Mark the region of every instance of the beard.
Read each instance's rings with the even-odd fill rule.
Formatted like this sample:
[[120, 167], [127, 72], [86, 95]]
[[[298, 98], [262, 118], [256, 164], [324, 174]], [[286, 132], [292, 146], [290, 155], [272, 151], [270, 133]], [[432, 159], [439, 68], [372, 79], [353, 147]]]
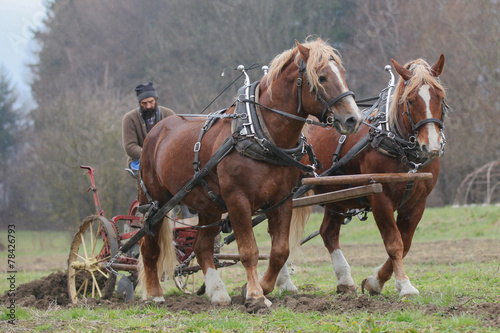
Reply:
[[142, 116], [146, 118], [150, 118], [150, 117], [154, 116], [155, 113], [157, 108], [157, 104], [156, 101], [154, 107], [148, 108], [142, 108], [144, 107], [140, 106], [140, 111]]

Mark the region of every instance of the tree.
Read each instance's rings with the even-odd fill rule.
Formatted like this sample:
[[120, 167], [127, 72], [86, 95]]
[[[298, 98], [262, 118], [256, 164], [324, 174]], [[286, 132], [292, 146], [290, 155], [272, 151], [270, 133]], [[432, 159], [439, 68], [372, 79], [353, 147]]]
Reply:
[[[160, 103], [179, 113], [198, 113], [240, 73], [233, 70], [237, 65], [268, 64], [275, 55], [312, 35], [328, 40], [340, 51], [346, 68], [348, 85], [358, 98], [376, 95], [387, 85], [389, 78], [383, 67], [393, 58], [401, 64], [420, 57], [434, 63], [442, 52], [446, 57], [446, 66], [442, 79], [448, 89], [448, 102], [456, 110], [445, 123], [448, 142], [440, 179], [435, 191], [437, 197], [444, 198], [440, 203], [450, 203], [462, 178], [475, 167], [500, 158], [500, 144], [495, 140], [479, 143], [469, 138], [494, 137], [496, 133], [495, 117], [498, 107], [499, 74], [498, 23], [499, 2], [490, 0], [424, 0], [420, 1], [398, 0], [317, 0], [313, 1], [293, 0], [178, 1], [91, 0], [83, 1], [60, 0], [52, 2], [44, 28], [37, 32], [35, 38], [39, 45], [38, 62], [32, 66], [35, 79], [31, 86], [37, 108], [29, 114], [30, 131], [23, 132], [24, 149], [17, 149], [10, 159], [17, 167], [10, 194], [20, 206], [16, 211], [38, 227], [76, 223], [93, 210], [90, 196], [82, 192], [89, 184], [78, 168], [78, 164], [89, 164], [97, 169], [96, 175], [105, 203], [105, 209], [115, 213], [122, 212], [135, 188], [123, 171], [125, 157], [120, 143], [121, 119], [124, 113], [137, 105], [132, 88], [139, 83], [153, 80], [160, 96]], [[233, 102], [240, 80], [210, 107], [207, 112], [227, 107]], [[252, 80], [260, 79], [262, 72], [255, 70], [249, 73]], [[28, 193], [21, 193], [22, 186], [34, 189]]]
[[451, 204], [456, 190], [465, 176], [479, 166], [500, 158], [500, 144], [498, 140], [479, 139], [496, 137], [497, 130], [496, 117], [500, 103], [498, 92], [500, 88], [499, 72], [500, 64], [500, 51], [498, 47], [500, 32], [500, 23], [498, 19], [500, 8], [498, 1], [480, 0], [436, 1], [432, 0], [412, 1], [381, 0], [367, 1], [357, 0], [353, 2], [355, 15], [350, 24], [356, 32], [347, 44], [343, 55], [349, 59], [350, 69], [355, 91], [361, 90], [363, 96], [375, 94], [386, 85], [389, 77], [382, 69], [393, 58], [402, 63], [418, 58], [422, 58], [433, 64], [442, 52], [446, 58], [445, 70], [441, 78], [447, 88], [448, 96], [447, 100], [454, 110], [445, 121], [445, 133], [448, 140], [444, 156], [441, 160], [441, 175], [433, 194], [438, 200], [439, 204]]
[[3, 216], [0, 220], [0, 225], [7, 225], [7, 217], [10, 204], [10, 192], [11, 184], [9, 175], [11, 174], [11, 159], [16, 149], [19, 124], [19, 110], [16, 105], [18, 97], [14, 87], [11, 83], [6, 70], [4, 67], [0, 67], [0, 208], [0, 216]]
[[[67, 226], [73, 229], [76, 222], [93, 211], [89, 196], [82, 198], [82, 189], [87, 188], [87, 179], [80, 174], [78, 164], [88, 164], [96, 168], [96, 176], [103, 200], [104, 211], [123, 212], [131, 199], [121, 188], [133, 193], [130, 181], [123, 171], [125, 156], [121, 146], [121, 116], [137, 104], [133, 95], [133, 86], [152, 79], [159, 92], [160, 103], [170, 107], [179, 113], [196, 113], [201, 111], [211, 99], [241, 73], [226, 69], [224, 78], [220, 74], [226, 68], [235, 68], [239, 63], [248, 66], [254, 63], [267, 64], [278, 53], [294, 45], [294, 39], [303, 40], [312, 31], [329, 36], [336, 29], [336, 3], [328, 5], [334, 12], [322, 12], [320, 4], [328, 1], [320, 1], [309, 7], [299, 0], [274, 3], [256, 0], [229, 2], [220, 0], [204, 2], [164, 0], [160, 7], [157, 1], [110, 0], [105, 2], [90, 0], [85, 2], [63, 1], [54, 2], [44, 29], [35, 34], [40, 45], [39, 62], [32, 67], [36, 78], [32, 85], [33, 94], [38, 106], [32, 113], [34, 140], [28, 158], [33, 158], [31, 168], [36, 168], [39, 180], [26, 172], [26, 181], [30, 180], [37, 189], [29, 194], [32, 205], [28, 214], [37, 216], [37, 227]], [[226, 107], [232, 103], [236, 85], [209, 110]], [[318, 20], [329, 17], [320, 30], [313, 28]], [[255, 71], [249, 75], [257, 80], [263, 73]]]
[[4, 67], [0, 67], [0, 144], [0, 163], [4, 163], [13, 152], [15, 147], [18, 122], [19, 117], [18, 113], [19, 109], [16, 109], [16, 104], [18, 97], [12, 84]]

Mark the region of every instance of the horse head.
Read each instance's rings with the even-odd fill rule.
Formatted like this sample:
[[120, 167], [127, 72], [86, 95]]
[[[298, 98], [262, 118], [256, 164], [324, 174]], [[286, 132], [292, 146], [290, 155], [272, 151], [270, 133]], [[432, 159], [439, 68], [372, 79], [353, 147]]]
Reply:
[[[270, 71], [267, 77], [267, 85], [270, 92], [274, 81], [278, 79], [278, 75], [296, 81], [296, 86], [298, 98], [298, 114], [304, 117], [311, 115], [317, 117], [320, 121], [336, 128], [342, 135], [356, 132], [362, 122], [362, 115], [354, 100], [354, 93], [349, 90], [345, 80], [345, 73], [338, 51], [319, 38], [312, 41], [307, 41], [302, 44], [296, 41], [296, 47], [285, 52], [274, 59], [270, 65]], [[290, 92], [286, 97], [289, 98]]]
[[443, 72], [445, 60], [442, 54], [438, 61], [431, 67], [428, 63], [421, 59], [412, 61], [402, 66], [393, 59], [392, 62], [396, 71], [400, 77], [394, 94], [393, 101], [389, 115], [389, 123], [396, 126], [401, 134], [406, 134], [409, 138], [410, 143], [415, 141], [424, 156], [429, 159], [439, 158], [443, 154], [445, 142], [443, 131], [443, 123], [446, 106], [444, 99], [446, 94], [444, 88], [440, 83], [438, 78]]

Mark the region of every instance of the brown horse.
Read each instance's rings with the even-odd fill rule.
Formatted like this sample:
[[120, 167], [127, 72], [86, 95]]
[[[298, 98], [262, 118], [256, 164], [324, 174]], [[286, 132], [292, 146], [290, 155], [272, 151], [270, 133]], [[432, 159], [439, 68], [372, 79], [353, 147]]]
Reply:
[[[418, 290], [412, 286], [403, 266], [403, 259], [409, 251], [415, 230], [423, 214], [427, 198], [437, 181], [440, 167], [439, 158], [443, 152], [445, 142], [443, 132], [443, 119], [446, 106], [444, 102], [445, 91], [438, 79], [444, 68], [444, 55], [432, 67], [420, 58], [403, 66], [392, 60], [395, 70], [400, 76], [388, 110], [387, 118], [379, 113], [368, 116], [366, 125], [361, 127], [358, 132], [347, 136], [345, 142], [338, 152], [340, 134], [316, 128], [311, 129], [308, 139], [315, 149], [316, 156], [322, 162], [325, 171], [333, 166], [333, 157], [340, 165], [335, 174], [401, 173], [412, 172], [428, 172], [433, 174], [433, 179], [411, 183], [383, 183], [383, 192], [361, 199], [326, 204], [320, 233], [332, 259], [333, 269], [338, 282], [336, 291], [356, 293], [356, 288], [350, 273], [350, 267], [343, 255], [339, 243], [339, 232], [349, 209], [371, 209], [385, 245], [389, 257], [383, 264], [375, 269], [372, 275], [363, 281], [362, 290], [366, 289], [370, 294], [378, 294], [394, 272], [396, 287], [400, 297], [418, 294]], [[357, 152], [346, 164], [340, 159], [350, 152], [354, 145], [365, 140], [364, 148]], [[346, 187], [327, 185], [314, 187], [315, 194], [338, 190]], [[296, 216], [304, 216], [303, 212], [298, 211]], [[388, 128], [381, 127], [386, 120]], [[397, 210], [397, 220], [393, 215]]]
[[[299, 162], [307, 147], [301, 135], [301, 131], [308, 116], [313, 115], [323, 123], [330, 123], [343, 133], [354, 133], [361, 124], [362, 116], [344, 79], [345, 73], [336, 50], [320, 39], [301, 44], [297, 42], [295, 47], [280, 54], [270, 63], [269, 72], [261, 80], [255, 91], [255, 102], [249, 101], [249, 95], [240, 94], [235, 104], [224, 113], [214, 115], [212, 123], [201, 117], [177, 116], [168, 117], [153, 128], [145, 140], [141, 160], [141, 173], [144, 187], [140, 186], [139, 199], [143, 205], [148, 202], [147, 195], [163, 205], [182, 190], [184, 185], [194, 177], [193, 164], [203, 166], [229, 141], [235, 143], [235, 148], [222, 154], [216, 166], [208, 172], [201, 185], [186, 189], [187, 194], [181, 202], [199, 213], [199, 228], [193, 249], [204, 274], [207, 295], [213, 304], [230, 304], [231, 300], [214, 266], [214, 239], [221, 227], [216, 223], [227, 210], [236, 237], [239, 255], [247, 275], [246, 298], [263, 299], [269, 306], [269, 302], [264, 296], [273, 290], [278, 273], [289, 256], [288, 240], [292, 210], [292, 201], [289, 195], [303, 173], [294, 163], [273, 163], [268, 152], [276, 148], [283, 153], [294, 151]], [[163, 270], [159, 239], [170, 224], [159, 222], [154, 236], [146, 235], [141, 245], [146, 296], [161, 302], [163, 294], [159, 281]], [[252, 228], [252, 215], [258, 210], [266, 210], [272, 243], [268, 269], [259, 281], [257, 273], [258, 250]], [[251, 119], [245, 111], [253, 106], [256, 110]], [[265, 155], [262, 159], [249, 158], [253, 153], [260, 154]], [[264, 138], [252, 130], [261, 126]], [[246, 79], [244, 88], [251, 86]], [[244, 118], [238, 113], [243, 108]]]

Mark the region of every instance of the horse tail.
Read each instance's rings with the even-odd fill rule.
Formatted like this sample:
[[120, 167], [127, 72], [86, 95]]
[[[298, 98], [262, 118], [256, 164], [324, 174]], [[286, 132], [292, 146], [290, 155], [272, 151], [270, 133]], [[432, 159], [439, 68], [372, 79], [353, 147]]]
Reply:
[[[300, 247], [306, 225], [309, 219], [312, 212], [312, 206], [303, 206], [305, 207], [294, 208], [292, 213], [292, 217], [291, 221], [289, 239], [290, 249], [290, 253], [292, 254], [300, 251]], [[308, 196], [312, 194], [312, 190], [303, 195]]]
[[[177, 262], [173, 239], [173, 232], [171, 224], [167, 217], [165, 217], [156, 231], [159, 249], [159, 256], [157, 262], [157, 270], [158, 278], [161, 282], [165, 274], [166, 278], [173, 278]], [[146, 283], [146, 279], [142, 254], [141, 252], [138, 259], [138, 289], [142, 291], [142, 299], [147, 299], [147, 292], [145, 284]]]

